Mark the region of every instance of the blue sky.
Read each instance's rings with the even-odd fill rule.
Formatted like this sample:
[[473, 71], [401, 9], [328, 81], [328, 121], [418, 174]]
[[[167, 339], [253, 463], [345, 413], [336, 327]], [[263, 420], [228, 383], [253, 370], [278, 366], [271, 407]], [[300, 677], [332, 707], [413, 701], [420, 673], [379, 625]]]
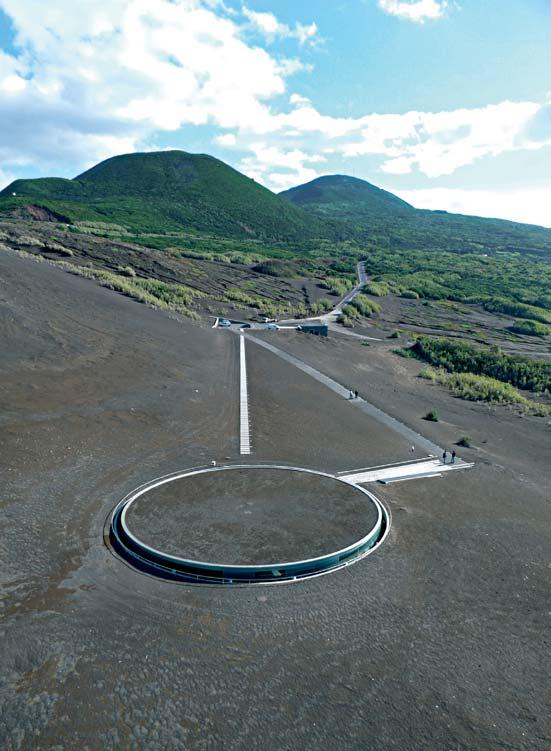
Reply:
[[4, 186], [16, 177], [52, 175], [71, 177], [104, 158], [129, 151], [174, 148], [214, 154], [276, 191], [331, 173], [353, 174], [397, 193], [418, 206], [507, 218], [551, 226], [551, 0], [336, 0], [330, 3], [276, 0], [104, 0], [84, 1], [52, 0], [37, 13], [35, 0], [0, 0], [0, 184]]

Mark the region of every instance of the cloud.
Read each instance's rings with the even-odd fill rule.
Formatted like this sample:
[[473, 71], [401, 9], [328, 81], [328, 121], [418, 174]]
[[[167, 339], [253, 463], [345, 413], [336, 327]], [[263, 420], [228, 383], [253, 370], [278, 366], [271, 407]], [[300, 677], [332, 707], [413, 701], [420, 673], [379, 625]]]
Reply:
[[445, 210], [455, 213], [506, 219], [551, 227], [551, 188], [543, 188], [495, 191], [442, 188], [432, 188], [428, 189], [396, 191], [402, 198], [418, 208]]
[[378, 0], [378, 4], [380, 9], [389, 14], [399, 18], [419, 23], [423, 23], [427, 20], [437, 19], [442, 17], [448, 5], [447, 0]]
[[533, 102], [505, 102], [480, 108], [454, 110], [435, 113], [413, 111], [398, 115], [371, 115], [362, 119], [359, 131], [352, 140], [342, 146], [343, 153], [349, 157], [365, 155], [380, 155], [386, 157], [381, 170], [390, 174], [407, 174], [416, 169], [432, 178], [451, 174], [461, 167], [488, 156], [497, 156], [509, 151], [538, 149], [551, 144], [551, 130], [534, 129], [533, 125], [547, 105]]
[[[93, 3], [81, 3], [76, 14], [73, 0], [50, 0], [37, 15], [35, 0], [0, 0], [15, 29], [17, 55], [0, 52], [0, 163], [5, 174], [31, 167], [37, 173], [72, 174], [116, 153], [148, 149], [156, 142], [167, 142], [162, 133], [173, 132], [172, 143], [176, 143], [180, 127], [208, 126], [208, 140], [240, 152], [239, 168], [275, 189], [315, 177], [323, 159], [341, 160], [372, 156], [384, 174], [401, 175], [418, 172], [432, 178], [450, 175], [464, 166], [511, 151], [540, 149], [551, 143], [551, 104], [547, 102], [500, 102], [483, 107], [440, 112], [368, 113], [358, 117], [337, 117], [319, 110], [311, 100], [289, 87], [290, 75], [305, 68], [302, 60], [279, 57], [276, 51], [246, 41], [251, 18], [227, 9], [220, 0], [97, 0]], [[268, 33], [283, 36], [288, 30], [300, 42], [304, 37], [299, 24], [288, 28], [272, 14], [255, 14]]]
[[318, 26], [314, 23], [304, 25], [298, 21], [292, 28], [286, 24], [280, 22], [274, 14], [270, 12], [255, 12], [243, 5], [243, 14], [248, 20], [253, 28], [271, 41], [278, 37], [283, 38], [294, 38], [302, 45], [308, 42], [313, 43], [316, 39], [318, 32]]
[[286, 92], [286, 77], [301, 68], [301, 62], [276, 58], [260, 47], [250, 45], [241, 38], [242, 28], [219, 2], [196, 0], [98, 0], [80, 5], [77, 13], [71, 0], [51, 0], [37, 15], [34, 0], [2, 0], [3, 11], [9, 16], [16, 32], [17, 58], [0, 51], [0, 116], [2, 123], [0, 154], [3, 165], [35, 164], [38, 172], [59, 164], [85, 166], [118, 152], [144, 148], [157, 131], [175, 131], [184, 124], [203, 125], [208, 123], [225, 129], [237, 126], [268, 131], [271, 116], [267, 101]]
[[298, 184], [307, 182], [319, 176], [318, 171], [308, 165], [325, 162], [325, 157], [315, 154], [309, 154], [298, 149], [283, 150], [263, 142], [258, 142], [250, 145], [251, 155], [243, 159], [239, 166], [248, 175], [259, 181], [267, 183], [275, 190], [283, 190]]
[[228, 147], [232, 147], [236, 145], [237, 141], [236, 136], [232, 133], [226, 133], [228, 134], [223, 134], [216, 137], [215, 140], [216, 143], [222, 146]]

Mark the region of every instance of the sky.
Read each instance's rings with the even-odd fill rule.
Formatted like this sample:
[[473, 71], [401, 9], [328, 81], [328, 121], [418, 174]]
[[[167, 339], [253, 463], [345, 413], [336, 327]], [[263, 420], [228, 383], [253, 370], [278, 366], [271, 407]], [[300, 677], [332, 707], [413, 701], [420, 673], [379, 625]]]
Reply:
[[245, 0], [48, 0], [0, 0], [0, 189], [19, 177], [58, 176], [71, 178], [105, 158], [122, 153], [170, 149], [212, 154], [277, 192], [327, 174], [350, 174], [396, 193], [418, 207], [503, 218], [551, 226], [551, 0], [349, 0]]

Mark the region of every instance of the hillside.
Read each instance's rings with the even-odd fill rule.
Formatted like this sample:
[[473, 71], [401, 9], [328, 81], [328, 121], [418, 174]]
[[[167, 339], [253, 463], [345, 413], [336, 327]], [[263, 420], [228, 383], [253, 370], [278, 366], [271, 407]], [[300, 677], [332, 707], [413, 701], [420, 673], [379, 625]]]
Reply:
[[413, 207], [393, 194], [377, 187], [366, 181], [345, 175], [333, 175], [318, 178], [306, 184], [285, 191], [279, 194], [295, 204], [310, 209], [315, 213], [333, 215], [340, 219], [356, 219], [361, 216], [407, 214], [413, 212]]
[[416, 209], [395, 195], [357, 178], [335, 175], [322, 177], [279, 194], [284, 198], [313, 216], [338, 226], [340, 238], [352, 238], [386, 250], [409, 249], [466, 253], [531, 253], [551, 257], [551, 230], [540, 227], [502, 220], [452, 214], [442, 211], [429, 211]]
[[73, 179], [47, 178], [15, 181], [0, 193], [0, 210], [9, 211], [24, 207], [30, 203], [45, 208], [70, 222], [90, 221], [115, 223], [136, 231], [164, 231], [193, 230], [227, 237], [259, 239], [300, 240], [327, 235], [327, 230], [322, 223], [224, 163], [208, 155], [196, 155], [178, 151], [126, 154], [108, 159]]
[[48, 219], [74, 225], [86, 222], [114, 225], [134, 236], [154, 235], [167, 237], [167, 247], [175, 244], [169, 237], [175, 233], [209, 235], [237, 242], [246, 240], [261, 244], [263, 253], [267, 242], [286, 246], [287, 253], [301, 258], [321, 242], [352, 241], [363, 247], [394, 253], [414, 251], [489, 254], [529, 254], [551, 259], [551, 230], [512, 222], [416, 209], [398, 197], [363, 180], [341, 175], [325, 176], [277, 195], [214, 157], [177, 151], [126, 154], [108, 159], [73, 179], [51, 178], [17, 180], [0, 192], [0, 215], [29, 219]]

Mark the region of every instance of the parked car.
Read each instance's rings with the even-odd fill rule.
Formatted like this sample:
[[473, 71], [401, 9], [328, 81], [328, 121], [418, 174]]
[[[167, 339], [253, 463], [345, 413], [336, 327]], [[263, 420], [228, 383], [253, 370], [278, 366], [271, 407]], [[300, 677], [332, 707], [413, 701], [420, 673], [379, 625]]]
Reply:
[[275, 331], [279, 331], [280, 327], [277, 324], [273, 323], [268, 323], [266, 327], [268, 329], [266, 330]]
[[218, 325], [220, 327], [229, 327], [232, 325], [230, 320], [226, 319], [220, 319]]

